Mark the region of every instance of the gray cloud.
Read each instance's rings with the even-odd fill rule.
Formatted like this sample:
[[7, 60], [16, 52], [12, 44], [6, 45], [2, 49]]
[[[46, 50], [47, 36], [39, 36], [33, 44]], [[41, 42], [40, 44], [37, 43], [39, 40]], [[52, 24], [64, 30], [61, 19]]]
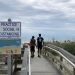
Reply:
[[[30, 38], [32, 34], [36, 35], [40, 32], [44, 35], [48, 36], [48, 38], [53, 37], [60, 38], [58, 37], [63, 38], [61, 37], [65, 38], [68, 37], [73, 38], [69, 36], [73, 35], [71, 36], [75, 37], [74, 33], [75, 29], [74, 31], [75, 27], [75, 10], [74, 12], [75, 5], [70, 2], [72, 0], [56, 0], [50, 1], [52, 0], [47, 0], [47, 2], [44, 0], [44, 3], [43, 0], [41, 1], [43, 2], [39, 1], [38, 3], [34, 2], [35, 3], [30, 3], [30, 5], [25, 3], [21, 3], [17, 0], [6, 0], [8, 1], [3, 0], [1, 1], [0, 2], [0, 18], [1, 22], [3, 20], [7, 20], [9, 18], [13, 19], [11, 20], [21, 21], [22, 23], [22, 38], [23, 36], [24, 38], [27, 33], [29, 35], [25, 37], [27, 38], [29, 37]], [[27, 30], [23, 27], [28, 27]], [[68, 32], [65, 31], [68, 30]], [[28, 33], [32, 32], [31, 33], [31, 34]], [[33, 28], [30, 28], [31, 27]], [[74, 30], [71, 30], [72, 29]], [[57, 30], [59, 31], [56, 31]]]
[[61, 2], [69, 2], [71, 0], [56, 0], [54, 1]]
[[0, 12], [6, 12], [4, 13], [8, 12], [12, 12], [14, 9], [7, 4], [5, 4], [1, 2], [0, 3]]

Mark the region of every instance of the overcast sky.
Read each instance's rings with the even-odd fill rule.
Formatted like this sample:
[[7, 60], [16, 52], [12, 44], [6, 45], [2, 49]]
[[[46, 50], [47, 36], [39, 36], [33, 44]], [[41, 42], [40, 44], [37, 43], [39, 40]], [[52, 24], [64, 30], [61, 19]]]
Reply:
[[32, 35], [36, 36], [37, 37], [39, 32], [40, 33], [41, 33], [43, 37], [47, 40], [54, 38], [57, 40], [68, 39], [74, 40], [75, 38], [75, 0], [0, 0], [0, 21], [7, 21], [8, 18], [10, 18], [14, 21], [21, 21], [22, 23], [22, 37], [23, 41], [28, 40], [30, 39]]

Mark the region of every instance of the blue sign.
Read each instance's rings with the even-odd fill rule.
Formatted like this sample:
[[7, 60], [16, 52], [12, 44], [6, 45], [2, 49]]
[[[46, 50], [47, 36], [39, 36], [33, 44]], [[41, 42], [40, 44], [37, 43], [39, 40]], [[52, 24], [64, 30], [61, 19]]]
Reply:
[[21, 39], [5, 39], [7, 40], [3, 39], [5, 40], [0, 39], [0, 47], [9, 46], [20, 46], [21, 44]]

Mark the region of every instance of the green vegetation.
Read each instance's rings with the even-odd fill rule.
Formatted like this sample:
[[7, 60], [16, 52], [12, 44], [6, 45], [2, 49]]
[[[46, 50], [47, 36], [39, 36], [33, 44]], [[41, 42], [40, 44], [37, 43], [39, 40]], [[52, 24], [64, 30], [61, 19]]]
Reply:
[[75, 55], [75, 42], [69, 41], [70, 40], [66, 41], [65, 41], [61, 43], [61, 42], [56, 41], [51, 43], [52, 42], [48, 42], [50, 43], [57, 46], [62, 48], [66, 50], [72, 54]]

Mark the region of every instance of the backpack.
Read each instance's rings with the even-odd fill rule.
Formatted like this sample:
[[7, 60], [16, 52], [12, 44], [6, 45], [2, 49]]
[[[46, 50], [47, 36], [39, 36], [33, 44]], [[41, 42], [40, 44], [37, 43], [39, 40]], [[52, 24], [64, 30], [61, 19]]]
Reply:
[[31, 39], [30, 41], [30, 45], [33, 46], [35, 46], [35, 39]]
[[42, 42], [43, 41], [42, 37], [38, 37], [38, 42]]

